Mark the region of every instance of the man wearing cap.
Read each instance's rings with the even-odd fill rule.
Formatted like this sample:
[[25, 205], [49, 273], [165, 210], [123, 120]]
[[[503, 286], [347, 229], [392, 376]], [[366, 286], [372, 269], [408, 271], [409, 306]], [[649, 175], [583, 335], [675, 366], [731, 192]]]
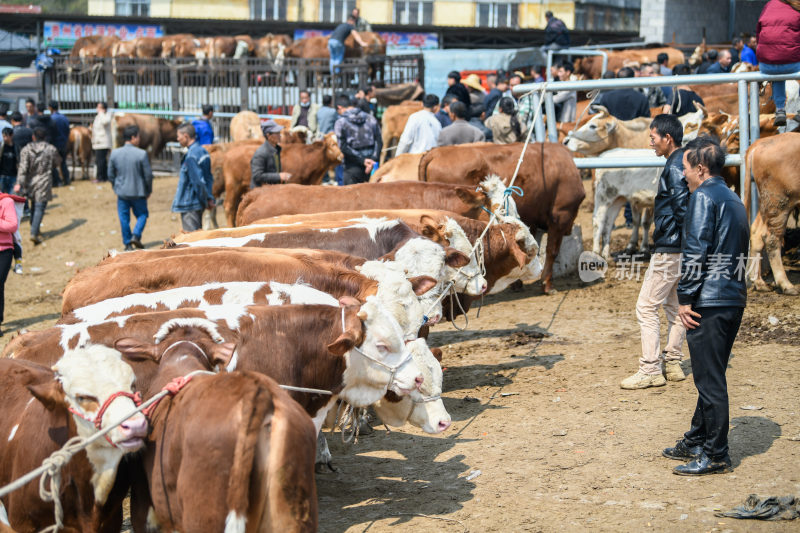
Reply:
[[270, 118], [262, 124], [261, 128], [266, 140], [256, 151], [251, 160], [251, 177], [250, 188], [253, 189], [263, 185], [285, 183], [291, 178], [291, 174], [286, 172], [281, 172], [281, 164], [280, 157], [281, 147], [279, 146], [280, 136], [280, 131], [284, 128]]
[[211, 172], [209, 154], [196, 139], [195, 127], [188, 123], [183, 123], [177, 129], [177, 139], [181, 146], [189, 149], [182, 159], [178, 185], [171, 210], [181, 214], [182, 229], [187, 233], [201, 228], [203, 210], [214, 207], [215, 201], [212, 191], [213, 179]]

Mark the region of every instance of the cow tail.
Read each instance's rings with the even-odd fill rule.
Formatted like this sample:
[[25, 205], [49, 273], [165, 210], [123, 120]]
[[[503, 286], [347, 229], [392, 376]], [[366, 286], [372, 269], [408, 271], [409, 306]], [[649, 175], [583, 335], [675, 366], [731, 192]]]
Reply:
[[[251, 490], [266, 493], [267, 487], [258, 479], [261, 469], [256, 470], [255, 458], [258, 441], [263, 426], [270, 423], [272, 415], [268, 392], [256, 380], [254, 393], [244, 398], [240, 410], [239, 423], [228, 483], [226, 505], [228, 512], [225, 522], [224, 533], [245, 533], [247, 519], [252, 517], [250, 502], [260, 495], [251, 494]], [[254, 481], [250, 476], [257, 476]]]
[[427, 176], [427, 170], [429, 165], [433, 158], [432, 155], [435, 149], [429, 151], [422, 156], [418, 168], [418, 180], [422, 182], [428, 181]]

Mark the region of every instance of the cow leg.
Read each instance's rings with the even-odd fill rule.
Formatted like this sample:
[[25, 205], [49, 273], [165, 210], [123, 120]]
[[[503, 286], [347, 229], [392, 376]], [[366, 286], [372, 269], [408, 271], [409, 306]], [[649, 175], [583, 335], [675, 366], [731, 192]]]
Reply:
[[316, 451], [315, 468], [316, 473], [322, 474], [330, 472], [336, 472], [337, 468], [332, 463], [332, 455], [329, 449], [326, 439], [321, 429], [318, 434]]
[[786, 226], [790, 212], [790, 210], [785, 208], [780, 210], [767, 220], [767, 231], [765, 242], [770, 265], [773, 273], [773, 277], [778, 287], [784, 294], [791, 295], [799, 295], [798, 289], [788, 280], [782, 261], [781, 252], [781, 247]]
[[612, 202], [605, 210], [605, 216], [602, 221], [602, 243], [601, 256], [607, 260], [610, 259], [610, 248], [611, 236], [615, 221], [624, 203], [624, 199], [619, 199]]
[[631, 205], [633, 225], [631, 236], [629, 242], [624, 251], [627, 255], [632, 255], [636, 253], [638, 246], [638, 240], [642, 217], [642, 212], [634, 203]]
[[202, 229], [205, 230], [217, 229], [219, 228], [216, 217], [217, 211], [217, 207], [215, 204], [214, 207], [210, 209], [204, 211], [203, 216], [202, 225]]
[[643, 228], [642, 244], [640, 248], [641, 252], [648, 254], [650, 253], [651, 246], [649, 234], [651, 225], [653, 220], [654, 209], [649, 207], [642, 209], [642, 230]]
[[564, 234], [560, 228], [554, 227], [548, 228], [548, 233], [545, 262], [542, 274], [542, 285], [544, 294], [553, 294], [556, 292], [552, 286], [552, 282], [553, 266], [557, 257]]
[[753, 286], [754, 290], [759, 291], [769, 291], [770, 289], [763, 279], [762, 274], [762, 255], [766, 233], [766, 227], [760, 214], [760, 212], [756, 217], [751, 227], [750, 240], [750, 252], [748, 260], [747, 272], [749, 277], [748, 284]]
[[607, 205], [599, 205], [595, 203], [593, 218], [593, 245], [592, 249], [593, 253], [598, 254], [605, 250], [600, 247], [606, 244], [606, 220], [609, 208]]

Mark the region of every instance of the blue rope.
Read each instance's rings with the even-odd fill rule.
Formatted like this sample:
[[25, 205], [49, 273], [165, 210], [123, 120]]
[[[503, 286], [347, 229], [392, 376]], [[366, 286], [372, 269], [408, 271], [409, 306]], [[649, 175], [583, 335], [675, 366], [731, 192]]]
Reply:
[[513, 185], [506, 188], [504, 192], [505, 202], [505, 210], [506, 216], [509, 216], [509, 199], [512, 195], [516, 195], [520, 197], [524, 197], [524, 191], [518, 186]]

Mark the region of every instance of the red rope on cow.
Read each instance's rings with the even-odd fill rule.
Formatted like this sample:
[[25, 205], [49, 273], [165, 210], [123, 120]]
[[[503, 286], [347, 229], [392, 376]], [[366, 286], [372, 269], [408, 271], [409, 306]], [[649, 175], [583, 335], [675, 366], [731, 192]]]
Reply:
[[179, 376], [173, 379], [162, 388], [161, 393], [168, 393], [163, 395], [157, 400], [142, 411], [145, 416], [149, 418], [162, 399], [167, 395], [176, 396], [191, 380], [194, 375], [189, 375], [185, 376]]
[[[116, 398], [121, 397], [126, 397], [131, 399], [137, 407], [141, 405], [141, 395], [139, 392], [131, 393], [120, 391], [110, 395], [101, 406], [94, 418], [90, 418], [84, 413], [72, 407], [68, 407], [69, 412], [93, 424], [97, 430], [100, 430], [102, 425], [102, 419], [105, 412]], [[106, 433], [105, 438], [113, 447], [117, 447]]]

